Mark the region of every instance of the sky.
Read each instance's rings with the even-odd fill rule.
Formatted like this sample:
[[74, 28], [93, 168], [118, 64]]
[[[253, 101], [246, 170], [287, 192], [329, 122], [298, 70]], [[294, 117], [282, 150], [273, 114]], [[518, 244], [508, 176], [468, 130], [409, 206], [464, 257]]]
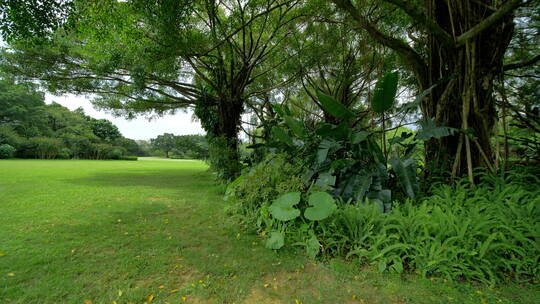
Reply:
[[176, 135], [199, 134], [206, 134], [199, 123], [192, 120], [193, 111], [189, 110], [185, 113], [180, 112], [173, 115], [167, 115], [149, 120], [143, 117], [130, 120], [123, 118], [116, 117], [103, 111], [99, 111], [95, 109], [88, 98], [69, 94], [62, 96], [54, 96], [46, 93], [46, 103], [56, 102], [66, 107], [71, 110], [81, 107], [84, 109], [86, 115], [99, 119], [105, 119], [109, 120], [116, 125], [124, 137], [137, 140], [148, 140], [164, 133], [171, 133]]

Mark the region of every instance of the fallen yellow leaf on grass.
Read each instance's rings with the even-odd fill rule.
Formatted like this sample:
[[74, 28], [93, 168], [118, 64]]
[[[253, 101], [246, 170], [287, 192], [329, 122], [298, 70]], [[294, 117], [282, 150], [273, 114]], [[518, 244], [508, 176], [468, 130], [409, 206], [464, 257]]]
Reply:
[[187, 297], [183, 296], [181, 298], [182, 301], [186, 301], [187, 299]]
[[0, 257], [6, 256], [5, 255], [5, 254], [0, 252]]
[[16, 275], [13, 273], [7, 273], [7, 277], [8, 276], [12, 277]]
[[118, 296], [120, 297], [124, 294], [123, 293], [120, 289], [118, 292]]
[[93, 303], [92, 300], [84, 300], [84, 303], [87, 304], [92, 304]]
[[165, 287], [164, 285], [161, 285], [157, 288], [162, 289], [166, 288]]
[[179, 290], [178, 289], [174, 289], [169, 291], [172, 293], [175, 293]]
[[152, 302], [154, 298], [154, 295], [149, 295], [147, 298], [148, 302]]
[[267, 284], [262, 285], [266, 288], [270, 287], [269, 286], [268, 282]]

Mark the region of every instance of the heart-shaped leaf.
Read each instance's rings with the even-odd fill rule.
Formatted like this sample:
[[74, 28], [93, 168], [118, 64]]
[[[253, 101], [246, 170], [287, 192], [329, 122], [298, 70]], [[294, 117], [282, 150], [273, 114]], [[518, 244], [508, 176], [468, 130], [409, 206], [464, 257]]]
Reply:
[[283, 195], [276, 199], [269, 208], [270, 212], [274, 218], [283, 221], [288, 221], [294, 219], [300, 215], [300, 211], [292, 206], [296, 205], [300, 200], [300, 192], [292, 192]]
[[266, 243], [266, 248], [271, 249], [277, 250], [283, 247], [284, 245], [284, 237], [283, 233], [279, 232], [270, 232], [270, 236]]
[[337, 207], [335, 201], [331, 195], [325, 192], [317, 192], [310, 195], [308, 199], [308, 202], [311, 207], [307, 208], [304, 213], [304, 216], [308, 219], [314, 221], [319, 221], [324, 219], [330, 216]]

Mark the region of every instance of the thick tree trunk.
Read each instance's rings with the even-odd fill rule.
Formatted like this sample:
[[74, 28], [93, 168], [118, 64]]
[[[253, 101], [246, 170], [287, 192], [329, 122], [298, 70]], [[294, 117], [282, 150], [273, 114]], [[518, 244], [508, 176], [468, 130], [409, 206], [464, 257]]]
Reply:
[[[508, 17], [466, 42], [463, 46], [457, 47], [442, 43], [434, 37], [430, 37], [428, 48], [428, 78], [420, 80], [422, 89], [426, 89], [444, 78], [448, 79], [435, 88], [429, 98], [425, 99], [422, 106], [424, 116], [434, 120], [440, 124], [462, 130], [461, 134], [427, 142], [425, 146], [428, 174], [439, 169], [453, 171], [456, 176], [471, 173], [472, 169], [478, 167], [491, 168], [493, 160], [493, 155], [490, 140], [496, 120], [496, 111], [493, 93], [493, 80], [502, 71], [503, 58], [513, 33], [512, 15]], [[429, 17], [447, 32], [457, 37], [492, 14], [493, 10], [489, 9], [491, 1], [483, 0], [478, 1], [460, 0], [451, 1], [437, 0], [426, 0], [426, 8]], [[465, 136], [464, 133], [472, 136]]]
[[238, 133], [241, 122], [241, 117], [243, 110], [243, 101], [239, 98], [221, 98], [218, 103], [219, 121], [219, 134], [215, 135], [220, 138], [219, 140], [218, 147], [222, 162], [220, 170], [222, 169], [223, 179], [228, 180], [232, 179], [239, 175], [241, 167], [238, 146]]

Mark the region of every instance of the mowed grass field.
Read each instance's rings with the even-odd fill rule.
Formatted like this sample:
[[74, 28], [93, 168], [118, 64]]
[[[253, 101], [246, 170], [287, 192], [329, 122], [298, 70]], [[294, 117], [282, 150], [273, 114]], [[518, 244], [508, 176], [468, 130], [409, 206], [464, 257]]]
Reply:
[[453, 283], [438, 279], [424, 279], [412, 274], [406, 275], [378, 274], [370, 268], [339, 260], [315, 262], [304, 257], [302, 252], [290, 248], [276, 252], [264, 248], [264, 240], [254, 234], [244, 233], [236, 220], [227, 215], [225, 209], [229, 203], [222, 200], [223, 187], [215, 184], [204, 163], [197, 161], [164, 161], [156, 159], [133, 161], [35, 160], [0, 160], [0, 303], [193, 303], [490, 303], [538, 303], [540, 292], [538, 286], [510, 284], [491, 287], [466, 283]]

